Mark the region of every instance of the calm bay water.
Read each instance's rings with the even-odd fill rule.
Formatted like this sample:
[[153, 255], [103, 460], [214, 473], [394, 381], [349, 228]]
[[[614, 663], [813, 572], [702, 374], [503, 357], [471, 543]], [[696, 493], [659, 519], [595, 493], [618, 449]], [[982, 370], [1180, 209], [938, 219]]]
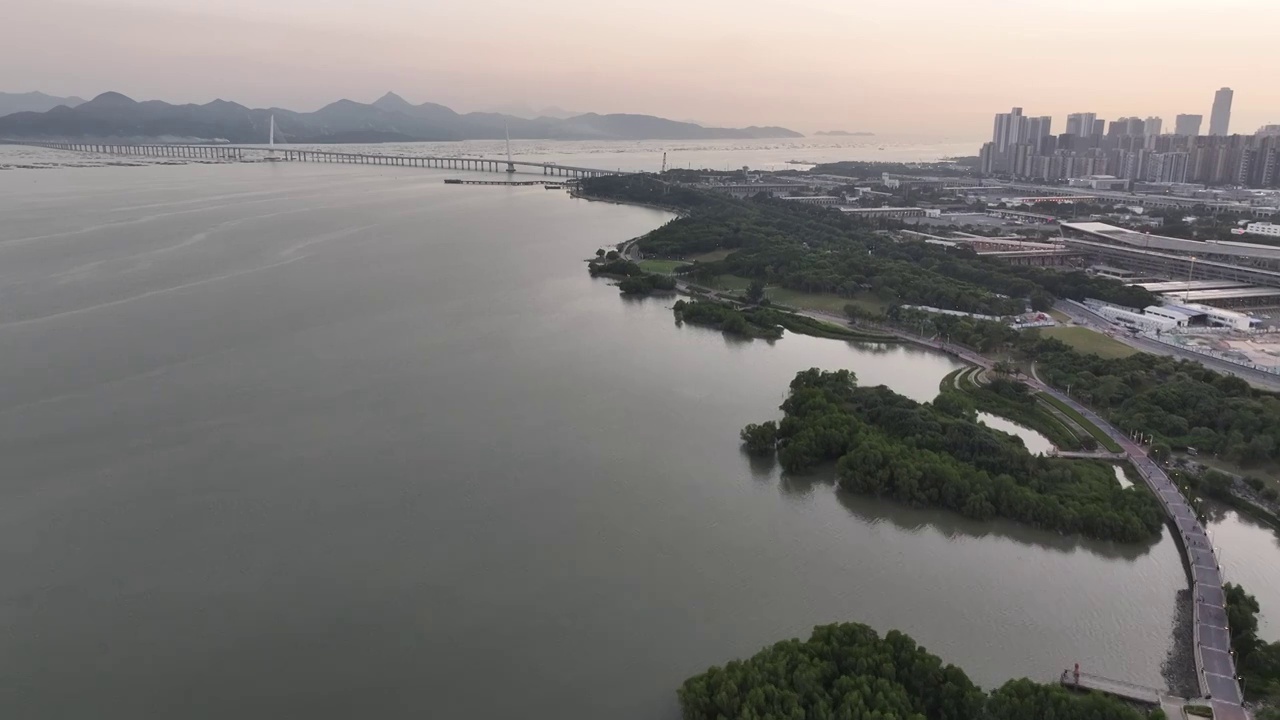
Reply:
[[[788, 139], [680, 141], [573, 141], [511, 140], [512, 159], [530, 162], [553, 162], [563, 165], [627, 171], [659, 171], [665, 154], [668, 168], [682, 168], [730, 170], [748, 166], [756, 170], [808, 169], [812, 164], [848, 160], [899, 162], [935, 161], [943, 158], [975, 155], [983, 139], [898, 137], [813, 137]], [[290, 145], [286, 147], [370, 154], [502, 158], [508, 150], [504, 141], [467, 141], [328, 145]], [[172, 158], [126, 157], [55, 151], [21, 146], [0, 146], [0, 170], [7, 165], [44, 167], [50, 165], [98, 166], [105, 164], [170, 164], [186, 162]]]
[[927, 401], [954, 362], [910, 348], [875, 348], [791, 335], [772, 345], [674, 325], [667, 300], [627, 301], [585, 272], [582, 258], [666, 221], [663, 212], [578, 201], [545, 189], [443, 186], [442, 173], [418, 169], [261, 164], [0, 172], [0, 480], [0, 715], [7, 717], [453, 717], [676, 718], [675, 688], [684, 677], [820, 623], [849, 620], [902, 629], [988, 687], [1023, 674], [1048, 680], [1076, 660], [1091, 671], [1153, 685], [1170, 644], [1175, 592], [1187, 583], [1170, 536], [1146, 548], [1079, 542], [1005, 523], [984, 524], [837, 493], [824, 478], [790, 478], [741, 454], [736, 433], [743, 424], [773, 418], [793, 373], [806, 367], [851, 368], [860, 378]]

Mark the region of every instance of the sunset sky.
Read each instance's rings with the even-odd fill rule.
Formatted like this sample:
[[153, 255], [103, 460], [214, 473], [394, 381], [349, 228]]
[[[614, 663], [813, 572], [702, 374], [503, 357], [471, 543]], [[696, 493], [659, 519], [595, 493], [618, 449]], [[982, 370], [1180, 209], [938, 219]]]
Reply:
[[1236, 91], [1231, 131], [1251, 133], [1264, 123], [1280, 123], [1280, 3], [1275, 0], [1080, 0], [731, 0], [361, 0], [20, 0], [5, 10], [0, 39], [0, 90], [85, 96], [113, 89], [136, 98], [198, 103], [221, 97], [249, 105], [311, 110], [342, 96], [367, 102], [392, 89], [413, 102], [435, 101], [465, 112], [515, 103], [583, 111], [646, 113], [723, 125], [779, 124], [803, 131], [839, 129], [980, 139], [990, 134], [992, 115], [1020, 104], [1028, 114], [1055, 116], [1054, 132], [1063, 132], [1066, 112], [1091, 111], [1108, 120], [1124, 115], [1162, 116], [1168, 129], [1179, 112], [1208, 116], [1214, 91], [1225, 84]]

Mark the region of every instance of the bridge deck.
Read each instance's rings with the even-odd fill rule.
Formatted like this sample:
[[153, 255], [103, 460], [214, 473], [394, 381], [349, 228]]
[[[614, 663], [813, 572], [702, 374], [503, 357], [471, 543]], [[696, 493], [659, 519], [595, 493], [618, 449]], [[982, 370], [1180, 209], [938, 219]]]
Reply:
[[517, 167], [537, 171], [546, 176], [591, 177], [635, 174], [629, 172], [565, 165], [557, 163], [460, 156], [398, 155], [347, 152], [322, 147], [229, 145], [152, 144], [146, 145], [94, 142], [36, 142], [0, 140], [4, 143], [107, 155], [147, 156], [202, 159], [244, 160], [249, 157], [258, 159], [291, 162], [318, 162], [385, 165], [492, 172], [515, 172]]
[[1078, 451], [1057, 451], [1049, 453], [1054, 457], [1081, 459], [1095, 459], [1113, 461], [1123, 461], [1127, 460], [1127, 456], [1123, 453], [1098, 452]]

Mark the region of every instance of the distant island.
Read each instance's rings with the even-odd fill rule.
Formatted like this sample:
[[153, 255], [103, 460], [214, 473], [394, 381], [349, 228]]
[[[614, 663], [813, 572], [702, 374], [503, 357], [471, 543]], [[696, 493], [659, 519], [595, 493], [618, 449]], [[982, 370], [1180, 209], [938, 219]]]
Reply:
[[693, 140], [803, 137], [800, 133], [779, 127], [714, 128], [639, 114], [581, 114], [566, 118], [544, 117], [532, 119], [496, 113], [458, 113], [442, 105], [427, 102], [415, 106], [392, 92], [369, 104], [342, 99], [308, 114], [277, 108], [253, 108], [220, 99], [201, 105], [175, 105], [156, 100], [141, 102], [111, 91], [72, 107], [61, 103], [44, 111], [17, 112], [0, 118], [0, 139], [131, 139], [152, 138], [201, 142], [266, 143], [272, 116], [275, 120], [277, 142], [324, 143], [495, 140], [509, 136], [518, 139], [583, 140]]
[[863, 136], [874, 136], [874, 133], [858, 131], [854, 132], [841, 130], [830, 130], [826, 131], [819, 131], [813, 134], [817, 136], [838, 136], [842, 137]]

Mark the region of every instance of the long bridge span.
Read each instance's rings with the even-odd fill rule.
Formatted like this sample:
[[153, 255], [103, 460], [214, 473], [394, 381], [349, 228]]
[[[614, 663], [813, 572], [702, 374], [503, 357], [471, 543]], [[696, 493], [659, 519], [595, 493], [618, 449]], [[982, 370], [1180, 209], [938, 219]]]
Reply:
[[340, 152], [331, 150], [229, 145], [202, 145], [160, 144], [146, 145], [78, 142], [58, 143], [3, 141], [7, 144], [16, 144], [75, 152], [114, 155], [240, 161], [255, 159], [288, 162], [314, 162], [395, 166], [511, 173], [522, 171], [545, 175], [577, 178], [633, 174], [624, 171], [563, 165], [555, 163], [486, 158], [404, 155]]

